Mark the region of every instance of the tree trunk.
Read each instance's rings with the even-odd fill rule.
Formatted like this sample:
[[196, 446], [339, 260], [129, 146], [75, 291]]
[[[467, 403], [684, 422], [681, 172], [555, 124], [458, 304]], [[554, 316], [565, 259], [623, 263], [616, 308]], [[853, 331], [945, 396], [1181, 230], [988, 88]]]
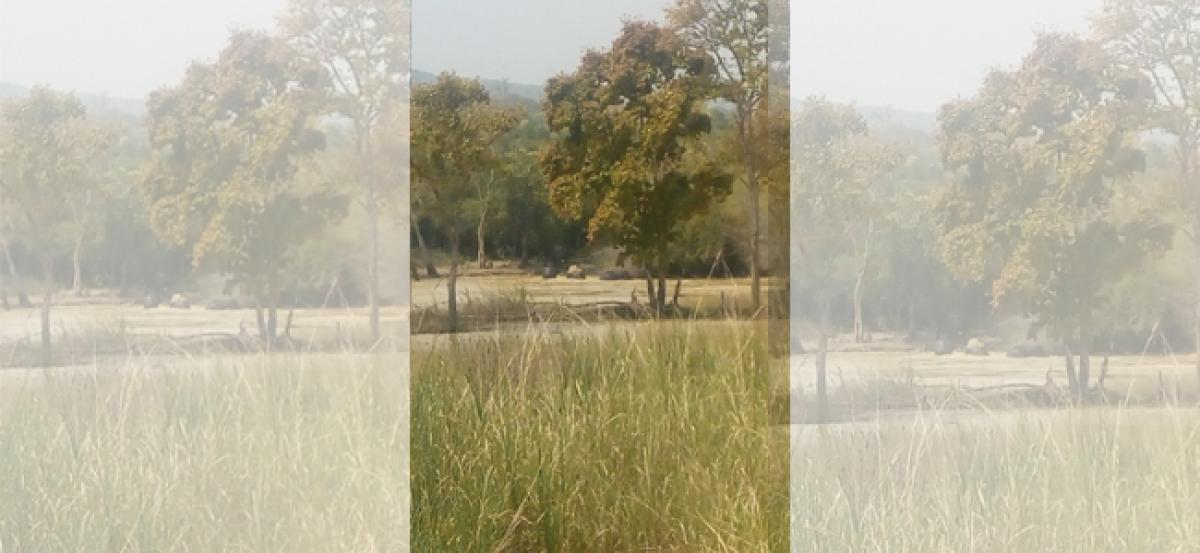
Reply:
[[451, 237], [450, 244], [450, 272], [448, 282], [448, 330], [452, 333], [457, 333], [459, 329], [458, 321], [457, 298], [456, 286], [457, 284], [459, 264], [458, 237]]
[[678, 309], [680, 304], [678, 303], [681, 289], [681, 279], [677, 278], [675, 285], [673, 294], [672, 299], [672, 304], [673, 308]]
[[18, 300], [18, 305], [24, 308], [32, 307], [32, 303], [29, 298], [25, 290], [18, 270], [11, 254], [11, 249], [9, 244], [6, 239], [0, 246], [3, 248], [9, 274], [11, 278], [11, 282]]
[[827, 384], [827, 372], [826, 368], [829, 336], [829, 313], [830, 307], [828, 299], [822, 299], [820, 330], [816, 360], [817, 415], [817, 422], [824, 423], [829, 422], [829, 410]]
[[1077, 397], [1081, 395], [1079, 383], [1079, 378], [1074, 364], [1072, 351], [1068, 345], [1064, 344], [1065, 368], [1067, 374], [1069, 387], [1073, 396]]
[[265, 347], [268, 342], [268, 330], [265, 316], [261, 301], [257, 301], [255, 307], [256, 326], [258, 333], [260, 343]]
[[81, 232], [76, 238], [72, 254], [73, 270], [73, 278], [72, 291], [75, 297], [80, 297], [83, 295], [82, 262], [82, 252], [85, 235]]
[[528, 233], [522, 233], [520, 244], [520, 255], [519, 268], [523, 269], [528, 266]]
[[41, 358], [43, 366], [51, 366], [53, 359], [51, 328], [51, 310], [53, 303], [54, 284], [53, 280], [52, 261], [44, 257], [42, 262], [46, 283], [40, 313], [41, 347]]
[[43, 366], [50, 366], [52, 362], [53, 356], [51, 330], [51, 308], [53, 300], [53, 292], [49, 285], [45, 292], [40, 311], [41, 351], [41, 357]]
[[656, 297], [656, 303], [658, 307], [658, 316], [660, 317], [665, 314], [666, 302], [666, 265], [665, 261], [660, 261], [658, 269]]
[[437, 277], [438, 273], [427, 247], [418, 223], [414, 220], [412, 227], [417, 240], [419, 251], [428, 277]]
[[487, 210], [486, 206], [481, 211], [479, 222], [477, 228], [477, 263], [479, 269], [487, 269], [486, 240], [486, 220]]
[[646, 273], [646, 284], [647, 294], [650, 310], [656, 317], [660, 311], [657, 304], [657, 295], [655, 291], [653, 277], [651, 276], [649, 270]]
[[[1196, 291], [1196, 303], [1194, 307], [1194, 331], [1195, 369], [1198, 379], [1200, 379], [1200, 214], [1198, 214], [1193, 227], [1193, 238], [1196, 242], [1196, 272], [1195, 276], [1197, 288]], [[1196, 190], [1196, 194], [1200, 195], [1200, 190]], [[1198, 202], [1198, 208], [1200, 208], [1200, 202]]]
[[368, 284], [369, 320], [371, 343], [377, 342], [380, 338], [379, 256], [379, 208], [377, 195], [373, 185], [370, 189], [367, 207], [369, 252], [368, 269]]
[[866, 275], [870, 260], [871, 246], [873, 231], [873, 220], [868, 220], [868, 227], [865, 238], [862, 260], [857, 274], [853, 292], [854, 338], [856, 343], [860, 343], [864, 341], [865, 337], [865, 326], [863, 318], [863, 291]]
[[756, 312], [761, 306], [761, 263], [760, 252], [761, 220], [760, 197], [757, 167], [753, 142], [753, 114], [747, 107], [738, 106], [739, 124], [739, 134], [746, 174], [746, 186], [749, 198], [748, 205], [750, 225], [750, 261], [752, 306]]
[[1081, 396], [1088, 393], [1090, 388], [1090, 359], [1089, 344], [1087, 338], [1084, 338], [1080, 344], [1078, 372], [1078, 383], [1079, 393]]

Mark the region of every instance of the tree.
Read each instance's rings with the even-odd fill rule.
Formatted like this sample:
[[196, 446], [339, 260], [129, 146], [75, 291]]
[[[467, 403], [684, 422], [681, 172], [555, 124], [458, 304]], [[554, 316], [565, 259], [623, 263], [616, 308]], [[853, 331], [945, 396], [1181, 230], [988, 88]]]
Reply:
[[1200, 150], [1200, 7], [1194, 0], [1105, 0], [1103, 11], [1096, 24], [1099, 39], [1123, 70], [1140, 72], [1147, 77], [1152, 88], [1155, 105], [1150, 120], [1150, 126], [1175, 136], [1178, 171], [1179, 196], [1183, 201], [1178, 203], [1190, 217], [1184, 230], [1195, 250], [1194, 338], [1197, 351], [1196, 370], [1200, 377]]
[[6, 231], [21, 236], [23, 243], [35, 253], [41, 265], [44, 281], [44, 293], [40, 313], [43, 362], [49, 364], [52, 358], [50, 315], [55, 291], [53, 264], [66, 242], [73, 244], [77, 259], [96, 182], [97, 167], [112, 143], [112, 136], [108, 129], [89, 121], [84, 106], [73, 96], [38, 87], [26, 97], [6, 102], [0, 111], [0, 166], [5, 167], [0, 194], [6, 208]]
[[869, 140], [867, 123], [853, 106], [835, 104], [819, 98], [809, 98], [795, 114], [791, 127], [792, 153], [791, 179], [792, 184], [793, 222], [801, 239], [798, 253], [803, 273], [795, 276], [802, 286], [791, 293], [811, 296], [820, 329], [816, 366], [818, 405], [818, 420], [827, 420], [826, 360], [831, 329], [831, 311], [836, 296], [853, 294], [856, 333], [862, 329], [861, 301], [866, 269], [870, 262], [870, 244], [879, 210], [875, 202], [875, 189], [878, 179], [895, 164], [893, 150]]
[[465, 79], [450, 73], [442, 73], [434, 83], [416, 86], [413, 91], [412, 112], [412, 170], [415, 202], [421, 206], [421, 212], [435, 221], [447, 234], [450, 245], [451, 265], [447, 290], [449, 327], [452, 332], [458, 330], [457, 293], [456, 287], [459, 274], [461, 235], [479, 222], [479, 214], [465, 208], [467, 203], [479, 197], [481, 187], [493, 179], [498, 162], [495, 143], [517, 123], [511, 112], [490, 105], [490, 96], [478, 79]]
[[401, 160], [382, 160], [372, 152], [377, 147], [380, 122], [390, 103], [404, 103], [409, 67], [409, 13], [406, 2], [391, 0], [292, 0], [282, 25], [289, 41], [305, 59], [323, 66], [331, 77], [332, 94], [329, 98], [333, 111], [349, 119], [352, 125], [356, 158], [353, 166], [360, 169], [355, 179], [360, 191], [358, 203], [367, 216], [368, 252], [367, 283], [370, 329], [373, 342], [380, 338], [379, 298], [380, 220], [381, 203], [398, 192], [394, 188], [404, 181], [383, 182], [378, 176], [387, 172], [372, 168], [375, 163], [403, 164]]
[[[1144, 165], [1142, 153], [1133, 146], [1134, 132], [1144, 111], [1146, 85], [1139, 75], [1120, 70], [1094, 44], [1069, 35], [1043, 34], [1018, 70], [993, 72], [975, 98], [946, 105], [939, 114], [943, 165], [958, 176], [942, 197], [937, 214], [944, 254], [953, 271], [961, 278], [990, 283], [993, 308], [1012, 306], [1023, 310], [1066, 342], [1068, 377], [1073, 391], [1080, 395], [1089, 389], [1090, 371], [1089, 352], [1097, 327], [1098, 300], [1104, 289], [1166, 243], [1169, 232], [1145, 209], [1117, 218], [1113, 202], [1126, 178]], [[1079, 353], [1078, 372], [1072, 363], [1071, 349]]]
[[761, 306], [761, 288], [762, 258], [760, 248], [762, 221], [760, 179], [763, 168], [762, 152], [767, 145], [763, 120], [757, 112], [764, 111], [768, 80], [768, 0], [679, 0], [668, 12], [670, 22], [678, 28], [682, 36], [696, 47], [705, 51], [714, 61], [719, 80], [717, 85], [720, 97], [732, 103], [735, 111], [737, 144], [744, 173], [742, 179], [747, 191], [749, 222], [749, 256], [752, 301], [756, 310]]
[[665, 279], [671, 244], [682, 224], [728, 194], [731, 179], [710, 160], [696, 154], [696, 139], [710, 131], [711, 121], [704, 108], [713, 83], [713, 62], [704, 52], [691, 47], [673, 31], [645, 22], [627, 22], [610, 50], [587, 52], [575, 74], [553, 77], [547, 85], [544, 109], [553, 136], [540, 158], [541, 171], [548, 184], [550, 202], [557, 213], [567, 219], [587, 221], [589, 241], [607, 240], [647, 269], [647, 291], [653, 311], [661, 315], [666, 303]]
[[259, 32], [236, 32], [216, 63], [191, 65], [181, 85], [153, 92], [148, 104], [148, 131], [154, 153], [145, 182], [152, 226], [162, 240], [190, 247], [194, 267], [210, 266], [222, 271], [256, 300], [256, 322], [263, 343], [269, 346], [277, 339], [277, 313], [283, 285], [297, 248], [312, 236], [318, 235], [326, 222], [340, 214], [342, 201], [319, 183], [304, 183], [297, 178], [302, 160], [324, 146], [324, 135], [315, 128], [327, 80], [324, 69], [303, 60], [285, 43]]

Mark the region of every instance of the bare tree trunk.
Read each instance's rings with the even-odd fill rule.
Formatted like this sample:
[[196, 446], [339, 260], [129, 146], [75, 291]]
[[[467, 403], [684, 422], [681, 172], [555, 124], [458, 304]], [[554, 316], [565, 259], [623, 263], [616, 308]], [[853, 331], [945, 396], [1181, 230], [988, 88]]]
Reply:
[[749, 254], [750, 260], [752, 307], [756, 312], [761, 306], [761, 258], [760, 254], [761, 220], [759, 181], [754, 141], [753, 114], [751, 106], [739, 105], [737, 109], [738, 125], [738, 134], [745, 172], [745, 183], [749, 199], [748, 204], [750, 227], [750, 249]]
[[373, 185], [370, 189], [367, 206], [369, 254], [368, 269], [368, 287], [369, 321], [371, 342], [377, 342], [380, 337], [379, 254], [379, 209], [377, 193]]
[[520, 255], [519, 268], [525, 269], [528, 265], [528, 233], [522, 233], [520, 244]]
[[448, 330], [453, 333], [458, 332], [459, 328], [458, 320], [457, 299], [457, 294], [456, 289], [458, 276], [459, 262], [459, 246], [457, 237], [452, 236], [450, 240], [450, 273], [448, 281]]
[[857, 274], [853, 293], [854, 327], [854, 338], [856, 343], [860, 343], [864, 341], [865, 337], [865, 326], [863, 318], [863, 290], [868, 267], [870, 262], [871, 244], [873, 232], [873, 220], [869, 219], [868, 226], [865, 238], [862, 260]]
[[682, 280], [678, 277], [675, 284], [672, 300], [672, 305], [675, 309], [679, 309], [679, 299], [681, 288], [681, 284]]
[[265, 348], [269, 341], [267, 325], [263, 307], [262, 306], [261, 301], [256, 301], [255, 309], [256, 325], [260, 341], [264, 348]]
[[83, 293], [82, 262], [82, 254], [84, 238], [84, 233], [80, 233], [76, 238], [72, 254], [73, 270], [73, 279], [72, 292], [77, 297], [81, 297]]
[[485, 232], [487, 213], [487, 207], [485, 203], [480, 215], [479, 222], [477, 228], [477, 263], [479, 269], [487, 269], [486, 241], [486, 236]]
[[25, 308], [31, 307], [32, 303], [29, 298], [25, 290], [18, 270], [11, 254], [11, 247], [6, 239], [0, 245], [3, 248], [7, 266], [19, 305]]
[[427, 277], [437, 277], [438, 273], [427, 247], [418, 223], [414, 219], [412, 226], [415, 235], [422, 260], [425, 267]]
[[46, 281], [42, 303], [40, 310], [41, 350], [41, 358], [43, 366], [51, 366], [53, 359], [52, 339], [51, 330], [51, 310], [53, 303], [54, 284], [53, 279], [52, 262], [49, 258], [43, 257], [42, 264]]
[[657, 295], [655, 291], [653, 277], [651, 276], [649, 271], [647, 271], [645, 279], [646, 279], [647, 296], [651, 313], [655, 314], [656, 317], [660, 311], [657, 302]]
[[664, 316], [666, 305], [666, 263], [660, 258], [657, 281], [657, 294], [656, 303], [658, 307], [658, 316]]
[[1078, 380], [1079, 393], [1081, 396], [1089, 392], [1090, 382], [1090, 346], [1088, 337], [1081, 338], [1079, 353]]
[[[1200, 214], [1197, 214], [1193, 226], [1193, 238], [1196, 242], [1196, 272], [1195, 276], [1197, 288], [1196, 291], [1196, 303], [1194, 307], [1194, 342], [1195, 358], [1195, 369], [1198, 379], [1200, 379]], [[1200, 189], [1195, 192], [1200, 195]]]
[[820, 330], [816, 360], [817, 415], [817, 421], [821, 423], [829, 422], [829, 406], [827, 386], [827, 359], [829, 335], [829, 311], [830, 307], [828, 299], [822, 298]]
[[1073, 359], [1073, 355], [1069, 345], [1064, 344], [1065, 367], [1067, 374], [1069, 386], [1072, 395], [1077, 397], [1081, 395], [1078, 376]]

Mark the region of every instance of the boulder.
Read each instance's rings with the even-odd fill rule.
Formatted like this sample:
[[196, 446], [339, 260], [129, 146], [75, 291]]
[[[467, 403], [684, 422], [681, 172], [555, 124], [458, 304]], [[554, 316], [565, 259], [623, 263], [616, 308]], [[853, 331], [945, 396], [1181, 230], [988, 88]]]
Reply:
[[558, 272], [556, 268], [552, 266], [548, 265], [542, 270], [542, 279], [553, 279], [558, 276]]
[[156, 297], [152, 295], [145, 295], [142, 301], [143, 307], [147, 309], [153, 309], [159, 307], [159, 303]]
[[989, 353], [987, 346], [979, 338], [971, 338], [964, 349], [964, 351], [967, 355], [984, 356], [988, 355]]
[[577, 265], [571, 265], [568, 269], [566, 274], [567, 278], [576, 279], [582, 279], [586, 278], [586, 274], [584, 270], [581, 266]]
[[176, 309], [190, 309], [190, 302], [186, 295], [180, 293], [176, 293], [170, 298], [169, 307]]

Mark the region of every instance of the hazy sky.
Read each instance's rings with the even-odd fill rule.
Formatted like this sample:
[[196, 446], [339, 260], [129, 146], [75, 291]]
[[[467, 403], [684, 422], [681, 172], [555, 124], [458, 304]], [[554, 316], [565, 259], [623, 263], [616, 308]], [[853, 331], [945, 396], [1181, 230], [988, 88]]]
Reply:
[[622, 16], [661, 21], [668, 0], [413, 0], [413, 68], [436, 72], [452, 69], [460, 73], [488, 78], [504, 78], [517, 83], [539, 84], [559, 72], [574, 70], [586, 48], [608, 46], [620, 30]]
[[180, 81], [190, 60], [215, 58], [233, 28], [271, 28], [286, 2], [282, 0], [0, 0], [0, 80], [26, 86], [40, 84], [81, 92], [106, 94], [117, 97], [140, 97], [157, 88]]
[[919, 111], [935, 111], [942, 103], [977, 91], [990, 67], [1016, 65], [1031, 47], [1037, 30], [1087, 31], [1089, 19], [1101, 7], [1101, 0], [810, 0], [807, 7], [797, 1], [792, 1], [792, 83], [794, 96], [821, 94], [833, 100]]
[[[1035, 31], [1047, 29], [1083, 30], [1102, 0], [811, 0], [793, 3], [793, 90], [796, 95], [823, 94], [835, 100], [931, 111], [945, 101], [975, 92], [989, 67], [1016, 64], [1031, 45]], [[180, 79], [190, 59], [212, 59], [234, 27], [270, 28], [287, 0], [0, 0], [0, 80], [22, 85], [43, 84], [85, 92], [137, 97]], [[660, 20], [667, 0], [413, 0], [414, 67], [435, 72], [451, 68], [465, 74], [538, 84], [557, 72], [573, 69], [584, 48], [607, 45], [618, 31], [622, 14]]]

